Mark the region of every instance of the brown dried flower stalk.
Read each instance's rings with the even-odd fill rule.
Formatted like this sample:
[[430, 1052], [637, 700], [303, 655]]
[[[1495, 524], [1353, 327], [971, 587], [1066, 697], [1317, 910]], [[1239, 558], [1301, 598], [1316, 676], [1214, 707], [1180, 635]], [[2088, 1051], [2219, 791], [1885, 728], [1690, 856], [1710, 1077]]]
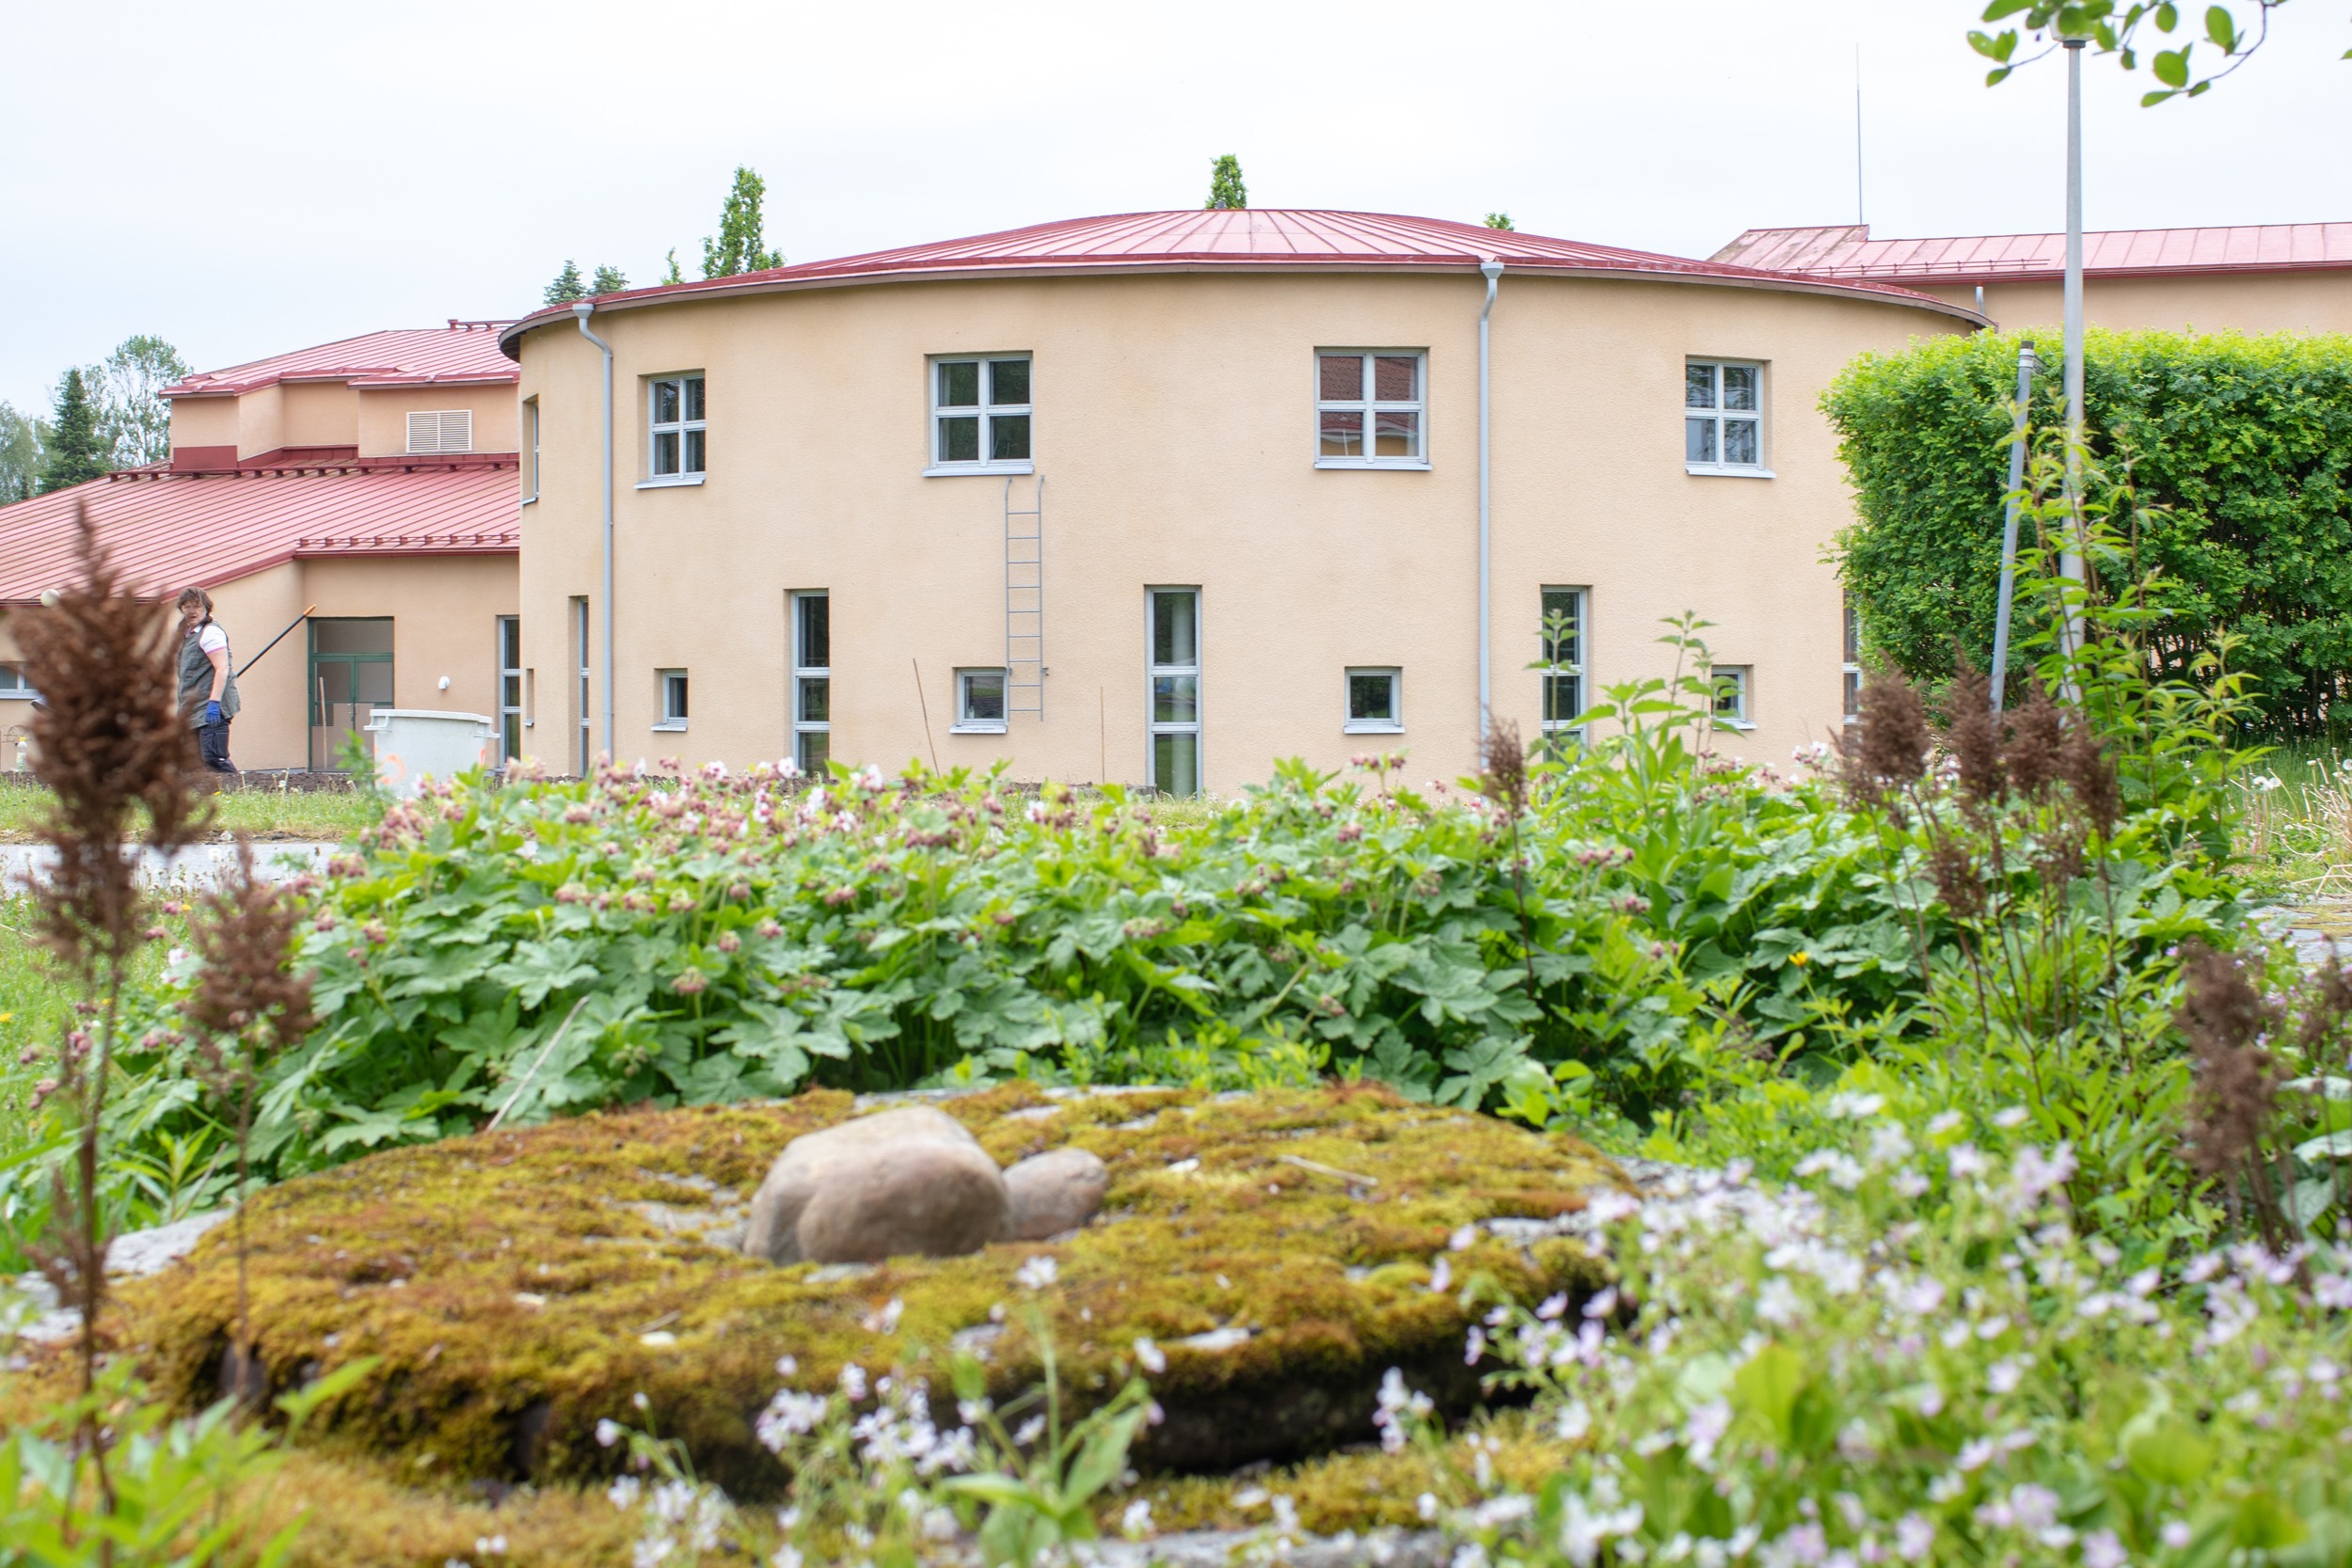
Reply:
[[2262, 1145], [2274, 1107], [2277, 1082], [2273, 1058], [2262, 1043], [2281, 1020], [2280, 1008], [2258, 989], [2261, 965], [2214, 951], [2200, 944], [2185, 954], [2185, 998], [2175, 1022], [2190, 1043], [2194, 1079], [2185, 1129], [2185, 1158], [2198, 1174], [2221, 1182], [2233, 1214], [2243, 1199], [2251, 1205], [2268, 1241], [2276, 1242], [2273, 1201], [2261, 1169]]
[[[157, 606], [133, 598], [115, 571], [86, 506], [75, 515], [83, 583], [44, 597], [43, 607], [18, 617], [13, 627], [32, 681], [44, 697], [29, 726], [38, 750], [33, 771], [55, 800], [35, 832], [55, 862], [31, 880], [37, 938], [93, 996], [76, 1008], [90, 1023], [64, 1033], [50, 1100], [74, 1129], [72, 1172], [52, 1172], [53, 1211], [48, 1237], [24, 1248], [64, 1301], [80, 1312], [79, 1373], [85, 1396], [94, 1387], [107, 1247], [101, 1212], [99, 1148], [122, 988], [129, 960], [148, 935], [135, 860], [124, 853], [140, 808], [150, 817], [146, 842], [167, 849], [192, 842], [200, 830], [185, 781], [198, 761], [196, 740], [178, 706], [173, 623]], [[93, 1412], [84, 1431], [106, 1506], [114, 1497], [104, 1464], [104, 1434]]]
[[2014, 712], [2004, 755], [2009, 782], [2013, 788], [2029, 799], [2040, 800], [2059, 775], [2059, 756], [2063, 740], [2063, 713], [2038, 683], [2031, 689], [2025, 704]]
[[1842, 743], [1843, 781], [1850, 800], [1858, 811], [1879, 806], [1918, 782], [1925, 772], [1933, 742], [1924, 705], [1915, 689], [1900, 673], [1889, 671], [1873, 675], [1859, 693], [1860, 717]]
[[1481, 744], [1478, 788], [1506, 819], [1510, 841], [1517, 917], [1520, 927], [1530, 1000], [1540, 1003], [1540, 992], [1533, 959], [1533, 932], [1528, 911], [1525, 879], [1525, 861], [1520, 839], [1520, 820], [1530, 800], [1527, 754], [1515, 721], [1491, 719]]
[[2000, 721], [1990, 706], [1990, 686], [1986, 676], [1963, 660], [1947, 695], [1947, 745], [1955, 764], [1957, 784], [1964, 800], [1979, 808], [1998, 803], [2007, 791], [2008, 778], [2000, 749]]
[[313, 1027], [310, 976], [293, 971], [299, 910], [288, 891], [254, 878], [251, 841], [239, 832], [237, 874], [197, 901], [190, 938], [201, 965], [193, 992], [183, 1006], [193, 1038], [196, 1073], [215, 1094], [235, 1103], [238, 1160], [235, 1204], [238, 1337], [224, 1358], [222, 1384], [237, 1397], [256, 1404], [266, 1391], [266, 1377], [255, 1356], [249, 1312], [243, 1203], [249, 1174], [250, 1130], [258, 1068], [266, 1055], [303, 1040]]

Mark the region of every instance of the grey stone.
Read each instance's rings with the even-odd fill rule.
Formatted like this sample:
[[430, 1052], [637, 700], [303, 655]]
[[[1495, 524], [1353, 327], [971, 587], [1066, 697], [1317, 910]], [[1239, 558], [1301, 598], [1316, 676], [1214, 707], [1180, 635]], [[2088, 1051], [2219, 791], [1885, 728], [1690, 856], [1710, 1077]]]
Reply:
[[1067, 1147], [1021, 1161], [1003, 1173], [1009, 1204], [1008, 1237], [1014, 1240], [1040, 1241], [1082, 1227], [1102, 1209], [1109, 1177], [1103, 1160], [1085, 1150]]
[[[998, 1184], [998, 1200], [1002, 1203], [1001, 1179], [969, 1132], [952, 1117], [928, 1105], [909, 1103], [859, 1117], [793, 1140], [774, 1162], [753, 1200], [742, 1244], [743, 1252], [780, 1263], [802, 1261], [798, 1234], [803, 1212], [816, 1194], [837, 1174], [892, 1160], [917, 1147], [961, 1148], [977, 1156]], [[840, 1259], [822, 1261], [861, 1261], [865, 1259]]]
[[898, 1256], [946, 1257], [975, 1252], [1002, 1233], [1008, 1213], [1007, 1187], [992, 1159], [974, 1143], [919, 1140], [875, 1150], [876, 1158], [840, 1164], [830, 1170], [800, 1212], [797, 1227], [797, 1256], [816, 1262], [876, 1262]]

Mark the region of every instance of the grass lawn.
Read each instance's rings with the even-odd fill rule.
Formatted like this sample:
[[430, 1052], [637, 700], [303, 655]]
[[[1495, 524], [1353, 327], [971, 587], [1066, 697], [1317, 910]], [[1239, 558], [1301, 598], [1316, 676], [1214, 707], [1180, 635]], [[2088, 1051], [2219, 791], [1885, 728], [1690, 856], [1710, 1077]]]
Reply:
[[[259, 839], [340, 842], [373, 822], [380, 814], [380, 803], [358, 792], [303, 792], [253, 789], [221, 794], [213, 800], [218, 831], [223, 837], [242, 830]], [[31, 784], [0, 780], [0, 843], [27, 842], [47, 808], [49, 792]]]

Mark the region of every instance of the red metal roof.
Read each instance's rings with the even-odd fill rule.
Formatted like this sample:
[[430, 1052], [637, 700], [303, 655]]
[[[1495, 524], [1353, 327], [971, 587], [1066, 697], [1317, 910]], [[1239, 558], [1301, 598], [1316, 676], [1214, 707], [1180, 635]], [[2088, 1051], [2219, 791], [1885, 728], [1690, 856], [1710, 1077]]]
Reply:
[[[1714, 254], [1713, 261], [1826, 277], [1971, 283], [1994, 280], [2043, 279], [2063, 277], [2064, 234], [2049, 233], [1899, 240], [1870, 239], [1867, 225], [1751, 230]], [[2085, 275], [2122, 276], [2352, 268], [2352, 222], [2085, 232]]]
[[[1487, 257], [1500, 258], [1511, 271], [1661, 277], [1883, 296], [1977, 320], [1974, 314], [1899, 287], [1777, 273], [1423, 217], [1312, 210], [1244, 209], [1145, 213], [1060, 221], [968, 238], [598, 296], [597, 309], [622, 309], [709, 293], [732, 293], [944, 277], [1207, 271], [1470, 271]], [[521, 332], [568, 316], [571, 307], [559, 305], [533, 313], [504, 328], [501, 341], [511, 355]]]
[[451, 454], [176, 474], [162, 465], [127, 471], [0, 508], [0, 603], [24, 603], [75, 578], [73, 514], [78, 503], [87, 503], [127, 579], [142, 596], [163, 596], [191, 583], [210, 588], [300, 557], [515, 553], [520, 541], [517, 462], [512, 454]]
[[497, 349], [501, 322], [453, 322], [443, 328], [387, 330], [277, 356], [223, 370], [199, 372], [162, 391], [164, 397], [238, 394], [282, 381], [345, 381], [364, 389], [473, 383], [513, 383], [516, 378], [516, 367]]

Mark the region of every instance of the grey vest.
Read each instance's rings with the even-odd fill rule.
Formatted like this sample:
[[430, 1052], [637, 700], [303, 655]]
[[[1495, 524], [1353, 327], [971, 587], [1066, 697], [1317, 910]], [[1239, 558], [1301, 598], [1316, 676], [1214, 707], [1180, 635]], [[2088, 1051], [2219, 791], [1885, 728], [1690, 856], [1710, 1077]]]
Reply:
[[[179, 659], [179, 695], [182, 707], [192, 726], [201, 727], [215, 673], [210, 660], [200, 646], [200, 627], [184, 638]], [[224, 648], [223, 657], [230, 671], [220, 698], [224, 721], [233, 718], [241, 707], [233, 676], [233, 657], [230, 650]]]

